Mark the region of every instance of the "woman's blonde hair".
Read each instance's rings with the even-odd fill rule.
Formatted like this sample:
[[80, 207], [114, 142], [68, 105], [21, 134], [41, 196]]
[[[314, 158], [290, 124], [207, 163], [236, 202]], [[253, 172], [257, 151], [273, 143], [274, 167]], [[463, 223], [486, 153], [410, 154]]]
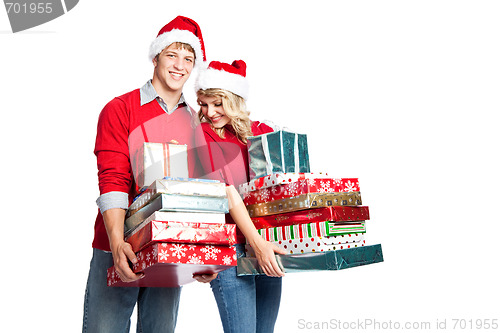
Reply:
[[[221, 98], [223, 108], [226, 115], [230, 120], [230, 124], [233, 128], [238, 139], [243, 143], [247, 143], [247, 137], [254, 135], [251, 130], [251, 121], [249, 117], [250, 112], [246, 108], [245, 100], [241, 97], [229, 91], [216, 88], [204, 89], [206, 90], [201, 89], [197, 91], [197, 96], [216, 97]], [[214, 131], [220, 138], [225, 139], [225, 131], [224, 127], [220, 128], [216, 128], [212, 125], [209, 120], [205, 118], [201, 110], [197, 113], [201, 122], [206, 122], [210, 123]]]

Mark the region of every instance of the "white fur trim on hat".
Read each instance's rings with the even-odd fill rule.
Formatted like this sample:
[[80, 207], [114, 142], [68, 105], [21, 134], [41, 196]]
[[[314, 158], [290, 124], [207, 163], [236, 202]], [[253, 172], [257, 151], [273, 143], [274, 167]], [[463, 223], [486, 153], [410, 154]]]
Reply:
[[180, 42], [188, 44], [194, 49], [196, 58], [195, 61], [195, 66], [198, 67], [203, 61], [203, 54], [201, 44], [199, 38], [189, 31], [177, 29], [173, 29], [160, 35], [151, 43], [149, 54], [149, 58], [151, 61], [160, 53], [167, 47], [176, 42]]
[[196, 91], [202, 89], [204, 90], [212, 88], [217, 88], [227, 90], [247, 100], [249, 95], [249, 86], [248, 82], [246, 78], [240, 75], [210, 68], [206, 69], [200, 70], [195, 86]]

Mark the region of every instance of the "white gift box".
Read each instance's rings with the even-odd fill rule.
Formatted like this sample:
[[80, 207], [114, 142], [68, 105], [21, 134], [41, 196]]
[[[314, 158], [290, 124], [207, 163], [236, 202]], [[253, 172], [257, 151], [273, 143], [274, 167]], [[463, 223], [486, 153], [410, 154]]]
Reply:
[[187, 145], [163, 143], [144, 142], [144, 143], [139, 152], [139, 158], [135, 170], [135, 176], [136, 182], [139, 188], [145, 188], [152, 184], [155, 180], [164, 178], [165, 177], [176, 177], [187, 178], [189, 177], [188, 168]]

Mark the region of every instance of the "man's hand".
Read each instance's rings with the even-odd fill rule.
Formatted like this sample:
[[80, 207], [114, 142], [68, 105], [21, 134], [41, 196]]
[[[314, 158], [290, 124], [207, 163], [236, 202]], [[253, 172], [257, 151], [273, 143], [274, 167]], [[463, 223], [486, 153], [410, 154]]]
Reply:
[[144, 277], [144, 273], [135, 274], [132, 270], [129, 265], [129, 260], [133, 264], [137, 263], [137, 258], [132, 249], [130, 244], [123, 241], [116, 244], [111, 245], [112, 254], [115, 268], [118, 275], [123, 282], [132, 282]]
[[131, 282], [144, 277], [144, 273], [135, 274], [129, 266], [129, 261], [133, 263], [137, 263], [137, 258], [134, 253], [130, 244], [129, 244], [124, 241], [124, 223], [126, 210], [117, 208], [107, 209], [103, 214], [103, 217], [110, 244], [115, 268], [120, 278], [123, 282]]

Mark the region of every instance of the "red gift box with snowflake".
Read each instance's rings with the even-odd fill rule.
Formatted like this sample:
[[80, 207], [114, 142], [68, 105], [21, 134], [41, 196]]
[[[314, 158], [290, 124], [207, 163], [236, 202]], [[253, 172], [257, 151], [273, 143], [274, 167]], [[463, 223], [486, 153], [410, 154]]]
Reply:
[[223, 224], [203, 223], [189, 222], [159, 221], [153, 220], [140, 228], [133, 231], [125, 240], [132, 245], [133, 252], [137, 252], [147, 246], [155, 242], [189, 243], [193, 244], [220, 245], [230, 246], [236, 243], [236, 224]]
[[134, 273], [144, 272], [144, 277], [136, 281], [129, 283], [122, 282], [117, 273], [114, 266], [107, 270], [107, 286], [154, 287], [177, 287], [194, 281], [193, 274], [213, 274], [237, 265], [236, 251], [234, 247], [228, 246], [170, 243], [155, 243], [136, 253], [138, 261], [131, 267]]
[[318, 177], [316, 174], [294, 173], [283, 173], [266, 176], [240, 186], [240, 194], [242, 194], [245, 205], [251, 205], [259, 203], [263, 203], [297, 196], [302, 194], [313, 193], [353, 192], [359, 192], [359, 182], [357, 178], [330, 178], [323, 176]]

